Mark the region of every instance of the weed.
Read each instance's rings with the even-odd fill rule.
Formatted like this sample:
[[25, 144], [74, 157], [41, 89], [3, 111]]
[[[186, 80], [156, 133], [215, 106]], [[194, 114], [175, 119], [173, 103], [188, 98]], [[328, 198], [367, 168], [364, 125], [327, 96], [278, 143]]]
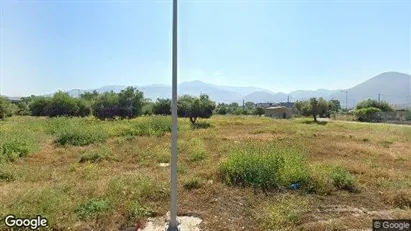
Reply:
[[189, 146], [188, 150], [189, 154], [188, 160], [191, 162], [194, 162], [204, 160], [206, 157], [206, 153], [205, 146], [203, 141], [197, 138], [194, 138], [190, 140], [188, 144]]
[[142, 200], [150, 198], [162, 198], [165, 194], [163, 189], [160, 185], [149, 178], [138, 174], [131, 174], [129, 175], [119, 176], [111, 179], [108, 186], [108, 195], [115, 200]]
[[112, 153], [110, 149], [108, 147], [104, 146], [97, 150], [88, 150], [83, 153], [79, 161], [79, 163], [89, 162], [93, 163], [95, 162], [99, 162], [105, 160], [109, 160]]
[[21, 141], [16, 140], [12, 141], [6, 142], [2, 144], [1, 145], [0, 161], [3, 162], [13, 161], [18, 158], [20, 157], [24, 157], [28, 155], [30, 151], [30, 149], [28, 145], [25, 141]]
[[265, 230], [291, 230], [301, 223], [301, 217], [307, 208], [309, 204], [307, 199], [293, 195], [285, 195], [274, 200], [269, 202], [262, 211], [258, 211], [257, 215], [256, 215], [261, 222], [262, 223], [261, 228]]
[[211, 124], [206, 122], [198, 122], [192, 125], [193, 127], [193, 129], [206, 129], [211, 127]]
[[15, 175], [11, 172], [2, 168], [0, 168], [0, 181], [3, 181], [10, 182], [15, 180]]
[[305, 159], [303, 154], [296, 150], [295, 150], [273, 145], [266, 145], [249, 143], [232, 151], [229, 156], [220, 166], [220, 174], [224, 182], [230, 185], [236, 185], [251, 186], [265, 189], [272, 188], [277, 188], [280, 186], [288, 187], [292, 183], [299, 183], [303, 186], [307, 186], [309, 179], [307, 176], [308, 171]]
[[55, 142], [61, 145], [62, 145], [85, 146], [93, 143], [102, 142], [106, 141], [108, 139], [108, 135], [103, 131], [97, 129], [99, 128], [82, 128], [76, 127], [74, 128], [68, 129], [64, 131], [57, 134], [57, 139], [56, 137]]
[[156, 212], [149, 208], [142, 206], [140, 202], [136, 201], [133, 201], [129, 203], [126, 208], [126, 216], [128, 220], [138, 220], [145, 217], [151, 217], [156, 216]]
[[201, 184], [199, 180], [200, 179], [195, 178], [191, 178], [191, 179], [185, 181], [184, 184], [184, 188], [188, 190], [198, 189], [201, 188]]
[[411, 194], [409, 191], [401, 190], [396, 190], [396, 191], [386, 194], [384, 199], [386, 203], [390, 204], [390, 205], [403, 209], [411, 208]]
[[349, 173], [349, 171], [344, 168], [340, 166], [337, 166], [331, 169], [331, 176], [334, 185], [337, 189], [344, 190], [351, 192], [355, 192], [358, 190], [356, 185], [355, 178], [354, 176]]
[[80, 219], [83, 220], [94, 218], [101, 214], [110, 210], [112, 206], [111, 205], [109, 200], [107, 199], [93, 199], [79, 205], [75, 211], [75, 212]]

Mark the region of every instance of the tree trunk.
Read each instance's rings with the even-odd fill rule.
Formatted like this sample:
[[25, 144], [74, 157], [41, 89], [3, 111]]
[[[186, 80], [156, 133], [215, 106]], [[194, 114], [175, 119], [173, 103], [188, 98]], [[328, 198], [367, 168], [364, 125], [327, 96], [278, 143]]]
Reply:
[[317, 115], [313, 115], [314, 122], [318, 122], [316, 116]]
[[190, 117], [190, 121], [192, 124], [193, 125], [194, 125], [197, 119], [197, 117]]

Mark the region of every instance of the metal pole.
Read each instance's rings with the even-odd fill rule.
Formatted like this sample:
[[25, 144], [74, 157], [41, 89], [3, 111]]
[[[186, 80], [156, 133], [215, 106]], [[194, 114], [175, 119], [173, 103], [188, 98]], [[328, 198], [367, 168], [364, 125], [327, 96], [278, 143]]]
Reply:
[[172, 49], [172, 130], [171, 159], [171, 201], [170, 220], [168, 228], [168, 231], [178, 231], [177, 214], [177, 4], [177, 0], [173, 0], [173, 10]]
[[346, 110], [348, 110], [348, 91], [346, 91]]

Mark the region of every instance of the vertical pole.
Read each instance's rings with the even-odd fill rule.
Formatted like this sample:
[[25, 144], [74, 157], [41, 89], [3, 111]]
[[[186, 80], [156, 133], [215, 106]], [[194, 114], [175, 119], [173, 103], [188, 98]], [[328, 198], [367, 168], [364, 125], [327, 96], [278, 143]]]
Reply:
[[244, 100], [243, 98], [243, 113], [245, 111]]
[[348, 110], [348, 91], [344, 92], [346, 93], [346, 110]]
[[168, 231], [178, 231], [177, 216], [177, 0], [173, 0], [173, 7], [172, 40], [172, 130], [171, 159], [171, 203], [170, 218], [170, 222], [168, 227]]
[[378, 101], [380, 104], [380, 94], [378, 94]]

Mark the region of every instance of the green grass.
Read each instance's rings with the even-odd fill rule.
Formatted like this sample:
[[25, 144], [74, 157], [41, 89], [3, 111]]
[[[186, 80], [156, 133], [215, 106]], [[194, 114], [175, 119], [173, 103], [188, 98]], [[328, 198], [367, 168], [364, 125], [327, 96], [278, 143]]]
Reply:
[[194, 162], [201, 161], [205, 159], [206, 159], [206, 148], [204, 143], [201, 139], [197, 138], [193, 138], [187, 143], [188, 147], [188, 159], [190, 162]]
[[350, 174], [348, 170], [340, 166], [336, 166], [331, 169], [331, 178], [333, 182], [334, 185], [337, 189], [344, 190], [351, 192], [356, 192], [358, 189], [356, 185], [356, 181], [355, 177], [351, 174]]
[[57, 138], [56, 136], [55, 142], [61, 145], [62, 145], [85, 146], [90, 144], [97, 143], [101, 143], [105, 141], [109, 138], [108, 134], [103, 131], [99, 130], [99, 128], [97, 127], [73, 127], [64, 131], [57, 133]]
[[99, 215], [105, 212], [108, 212], [112, 207], [111, 203], [108, 199], [104, 198], [106, 199], [92, 199], [79, 205], [76, 209], [75, 212], [78, 217], [82, 220], [90, 219], [91, 218], [95, 218]]
[[329, 194], [333, 189], [355, 192], [358, 190], [355, 177], [349, 173], [346, 169], [340, 166], [316, 166], [318, 167], [309, 166], [304, 153], [299, 150], [273, 144], [267, 145], [260, 143], [255, 143], [249, 142], [234, 149], [220, 165], [220, 175], [223, 181], [228, 185], [251, 186], [255, 188], [270, 189], [285, 188], [289, 188], [291, 184], [299, 184], [300, 188], [308, 192], [315, 192]]
[[309, 201], [305, 198], [295, 195], [282, 195], [272, 200], [264, 207], [263, 211], [256, 211], [256, 216], [258, 220], [262, 223], [262, 228], [265, 230], [296, 230], [296, 226], [302, 223], [301, 217], [307, 209], [309, 205]]
[[12, 171], [8, 170], [10, 169], [5, 169], [4, 166], [0, 166], [0, 182], [10, 182], [15, 181], [16, 178]]
[[82, 155], [79, 161], [79, 163], [91, 162], [92, 163], [96, 162], [100, 162], [104, 160], [109, 160], [113, 159], [111, 157], [112, 153], [111, 149], [106, 146], [101, 146], [99, 149], [95, 150], [86, 150]]
[[[322, 230], [326, 226], [319, 221], [336, 218], [339, 222], [352, 219], [352, 214], [341, 213], [335, 214], [332, 206], [350, 206], [371, 211], [381, 208], [389, 210], [397, 208], [402, 217], [409, 217], [411, 196], [408, 191], [411, 186], [410, 158], [406, 151], [410, 149], [411, 131], [410, 127], [353, 123], [330, 121], [324, 125], [305, 123], [312, 118], [301, 118], [290, 120], [274, 120], [262, 117], [242, 116], [214, 116], [206, 122], [213, 125], [207, 129], [192, 129], [188, 119], [179, 119], [178, 155], [179, 197], [182, 212], [202, 212], [207, 219], [204, 228], [208, 230], [218, 230], [222, 228], [234, 230], [299, 230]], [[98, 230], [119, 230], [145, 220], [149, 216], [161, 216], [167, 213], [169, 206], [169, 169], [158, 164], [170, 162], [170, 117], [154, 116], [124, 120], [102, 121], [91, 118], [52, 118], [12, 117], [0, 123], [0, 196], [0, 218], [12, 213], [22, 217], [35, 217], [38, 213], [50, 220], [50, 229], [61, 230], [93, 229]], [[350, 222], [345, 228], [364, 229], [369, 217], [361, 216], [354, 219], [365, 223], [361, 225]], [[300, 188], [294, 191], [289, 187], [294, 183], [300, 183]], [[253, 188], [267, 190], [263, 194]], [[56, 140], [61, 137], [64, 147]], [[1, 223], [0, 230], [7, 229]], [[323, 211], [322, 205], [328, 209]], [[217, 218], [212, 214], [220, 214]]]
[[269, 189], [283, 187], [288, 187], [293, 183], [298, 183], [303, 187], [309, 187], [310, 179], [308, 167], [304, 154], [297, 150], [279, 146], [280, 145], [265, 145], [262, 143], [252, 143], [250, 142], [233, 150], [225, 161], [220, 164], [220, 173], [224, 182], [230, 185], [252, 186], [258, 188]]

